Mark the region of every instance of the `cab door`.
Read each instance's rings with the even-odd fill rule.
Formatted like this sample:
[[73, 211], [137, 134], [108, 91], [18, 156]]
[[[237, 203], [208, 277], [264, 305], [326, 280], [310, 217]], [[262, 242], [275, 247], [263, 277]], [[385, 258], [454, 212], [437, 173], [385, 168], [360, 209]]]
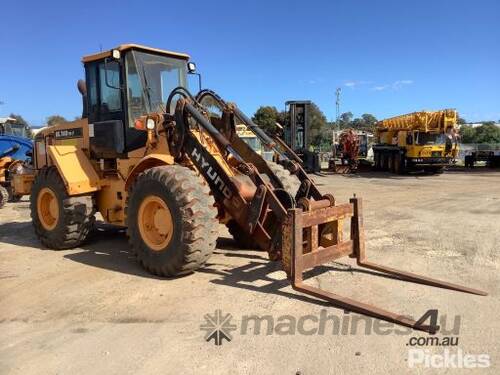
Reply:
[[122, 73], [121, 64], [119, 60], [106, 59], [99, 61], [85, 64], [88, 101], [88, 113], [90, 148], [91, 158], [96, 159], [112, 159], [124, 156], [125, 152], [125, 120], [126, 122], [123, 90], [121, 89], [123, 80]]

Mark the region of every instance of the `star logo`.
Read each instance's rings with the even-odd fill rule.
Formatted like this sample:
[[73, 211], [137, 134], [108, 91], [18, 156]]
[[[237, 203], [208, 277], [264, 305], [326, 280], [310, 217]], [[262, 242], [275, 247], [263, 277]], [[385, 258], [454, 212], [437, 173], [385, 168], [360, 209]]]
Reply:
[[238, 329], [236, 325], [231, 323], [232, 316], [230, 313], [226, 314], [223, 314], [220, 309], [215, 311], [213, 315], [205, 314], [204, 318], [206, 323], [200, 325], [200, 330], [207, 331], [204, 338], [208, 343], [210, 340], [214, 340], [215, 345], [218, 346], [222, 345], [224, 339], [230, 342], [232, 339], [231, 331]]

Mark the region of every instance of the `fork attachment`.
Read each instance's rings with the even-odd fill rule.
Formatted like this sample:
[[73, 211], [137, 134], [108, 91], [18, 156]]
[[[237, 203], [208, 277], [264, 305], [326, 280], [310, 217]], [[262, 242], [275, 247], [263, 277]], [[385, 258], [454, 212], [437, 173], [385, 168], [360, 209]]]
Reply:
[[[488, 295], [482, 291], [422, 276], [369, 262], [366, 258], [362, 208], [362, 199], [355, 196], [347, 204], [335, 205], [334, 199], [326, 199], [318, 201], [303, 200], [299, 202], [302, 208], [289, 209], [283, 230], [283, 252], [282, 263], [294, 289], [301, 292], [329, 302], [344, 309], [388, 321], [418, 330], [435, 333], [439, 328], [422, 324], [412, 319], [350, 298], [345, 297], [305, 284], [303, 277], [304, 271], [345, 256], [356, 258], [357, 265], [391, 275], [402, 280], [479, 295]], [[350, 238], [345, 241], [342, 237], [342, 221], [351, 219]]]

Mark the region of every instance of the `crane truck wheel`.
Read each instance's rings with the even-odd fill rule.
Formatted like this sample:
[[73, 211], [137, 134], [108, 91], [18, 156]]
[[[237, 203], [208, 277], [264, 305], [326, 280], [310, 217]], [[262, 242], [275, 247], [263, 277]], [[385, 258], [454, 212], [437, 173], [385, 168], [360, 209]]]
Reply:
[[95, 222], [95, 209], [92, 195], [68, 196], [64, 183], [55, 167], [42, 168], [37, 175], [34, 181], [30, 198], [30, 202], [31, 216], [35, 232], [42, 244], [49, 248], [57, 250], [67, 249], [76, 247], [85, 241]]
[[138, 176], [129, 193], [129, 199], [127, 209], [127, 219], [129, 242], [137, 258], [144, 268], [151, 273], [164, 277], [178, 276], [190, 273], [201, 267], [212, 253], [216, 243], [218, 222], [216, 218], [217, 212], [208, 186], [200, 181], [199, 176], [191, 169], [178, 165], [153, 167]]
[[6, 188], [0, 185], [0, 208], [2, 208], [9, 199], [9, 194]]

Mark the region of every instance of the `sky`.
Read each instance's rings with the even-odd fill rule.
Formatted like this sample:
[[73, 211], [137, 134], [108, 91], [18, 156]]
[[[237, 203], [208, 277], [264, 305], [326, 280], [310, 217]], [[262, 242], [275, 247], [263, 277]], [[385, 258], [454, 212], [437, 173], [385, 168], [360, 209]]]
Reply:
[[[313, 100], [331, 121], [335, 119], [335, 89], [341, 87], [340, 112], [351, 111], [356, 117], [368, 112], [380, 118], [426, 109], [456, 108], [462, 117], [471, 122], [483, 120], [500, 120], [500, 2], [496, 0], [370, 1], [341, 0], [329, 1], [193, 1], [125, 1], [77, 1], [43, 1], [3, 0], [0, 4], [0, 103], [0, 118], [12, 112], [20, 114], [34, 126], [44, 125], [47, 115], [60, 114], [71, 120], [81, 113], [81, 98], [76, 87], [77, 80], [83, 77], [82, 56], [127, 43], [136, 43], [190, 54], [203, 78], [203, 86], [214, 90], [228, 101], [236, 102], [243, 111], [251, 116], [260, 105], [272, 105], [282, 110], [286, 100]], [[192, 80], [192, 88], [197, 89], [196, 81]]]

